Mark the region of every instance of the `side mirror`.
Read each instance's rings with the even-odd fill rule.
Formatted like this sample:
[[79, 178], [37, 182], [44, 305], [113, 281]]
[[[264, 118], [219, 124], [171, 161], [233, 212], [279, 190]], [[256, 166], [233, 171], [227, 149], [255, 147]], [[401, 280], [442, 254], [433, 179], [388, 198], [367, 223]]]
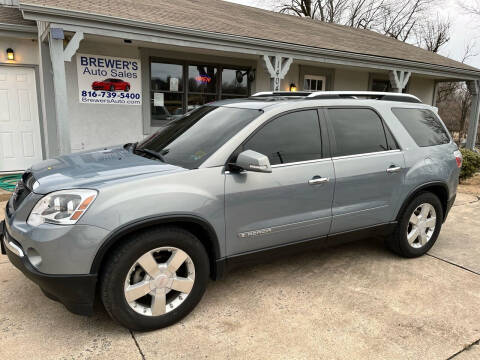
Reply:
[[268, 157], [252, 150], [246, 150], [238, 155], [237, 160], [233, 167], [242, 170], [256, 172], [267, 173], [271, 173], [272, 171], [270, 163]]

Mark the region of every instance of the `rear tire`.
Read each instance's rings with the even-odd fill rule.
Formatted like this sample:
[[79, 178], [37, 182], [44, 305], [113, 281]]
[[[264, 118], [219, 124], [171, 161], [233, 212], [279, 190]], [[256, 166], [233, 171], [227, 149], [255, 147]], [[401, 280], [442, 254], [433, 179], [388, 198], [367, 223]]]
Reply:
[[[192, 234], [180, 228], [169, 227], [148, 230], [131, 236], [130, 240], [119, 247], [109, 256], [100, 280], [101, 298], [108, 314], [115, 320], [127, 328], [138, 331], [145, 331], [157, 329], [169, 326], [177, 322], [190, 313], [202, 298], [208, 281], [209, 273], [209, 261], [208, 256], [201, 242]], [[141, 286], [140, 293], [131, 291], [138, 291]]]
[[441, 229], [443, 221], [443, 209], [440, 200], [435, 194], [428, 192], [422, 192], [415, 198], [411, 202], [404, 210], [399, 219], [399, 222], [393, 235], [386, 239], [386, 244], [389, 249], [402, 257], [411, 258], [422, 256], [432, 248], [437, 239]]

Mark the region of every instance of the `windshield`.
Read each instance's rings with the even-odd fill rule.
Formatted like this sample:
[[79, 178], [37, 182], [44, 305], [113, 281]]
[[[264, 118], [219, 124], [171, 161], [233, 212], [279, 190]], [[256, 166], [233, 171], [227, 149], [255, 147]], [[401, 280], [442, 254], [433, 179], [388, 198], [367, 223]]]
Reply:
[[135, 152], [145, 156], [145, 150], [156, 153], [160, 156], [153, 156], [167, 163], [190, 169], [196, 168], [240, 130], [261, 114], [261, 110], [246, 109], [212, 106], [203, 106], [170, 123], [162, 129], [138, 144]]

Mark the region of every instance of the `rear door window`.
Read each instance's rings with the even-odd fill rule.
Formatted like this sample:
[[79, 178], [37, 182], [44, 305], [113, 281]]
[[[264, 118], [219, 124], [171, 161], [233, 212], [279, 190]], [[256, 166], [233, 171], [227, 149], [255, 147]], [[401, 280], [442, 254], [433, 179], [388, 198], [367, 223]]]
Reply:
[[291, 113], [281, 116], [268, 123], [249, 139], [243, 146], [243, 150], [252, 150], [268, 156], [269, 160], [272, 165], [297, 162], [318, 159], [322, 158], [322, 145], [321, 141], [318, 114], [316, 110], [306, 110]]
[[405, 128], [410, 135], [414, 140], [418, 146], [423, 147], [445, 144], [450, 143], [450, 138], [442, 123], [432, 111], [427, 109], [401, 108], [393, 108], [392, 111]]
[[327, 110], [328, 112], [328, 117], [333, 133], [335, 145], [333, 151], [335, 156], [344, 156], [385, 151], [397, 148], [395, 141], [391, 136], [391, 147], [387, 141], [384, 125], [381, 118], [373, 110], [364, 108], [331, 108]]

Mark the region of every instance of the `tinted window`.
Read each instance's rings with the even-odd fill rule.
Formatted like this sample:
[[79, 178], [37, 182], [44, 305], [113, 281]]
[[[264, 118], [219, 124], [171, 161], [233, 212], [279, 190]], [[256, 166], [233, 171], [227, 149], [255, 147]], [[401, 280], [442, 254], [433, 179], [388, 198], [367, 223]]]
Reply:
[[381, 118], [372, 110], [368, 109], [328, 109], [328, 115], [334, 134], [336, 146], [334, 156], [342, 156], [366, 153], [385, 151], [389, 149], [387, 142]]
[[307, 110], [288, 114], [280, 117], [268, 123], [255, 134], [244, 146], [244, 150], [253, 150], [268, 156], [272, 165], [286, 163], [298, 162], [322, 158], [320, 131], [317, 112], [313, 110]]
[[258, 110], [208, 106], [203, 106], [180, 118], [169, 123], [164, 128], [138, 144], [136, 152], [139, 155], [156, 158], [141, 151], [143, 149], [153, 151], [162, 157], [164, 162], [191, 169], [196, 168], [201, 164], [221, 146], [245, 126], [262, 113]]
[[432, 111], [424, 109], [394, 108], [392, 111], [402, 124], [413, 139], [414, 139], [418, 146], [423, 147], [450, 143], [450, 139], [448, 134], [440, 121]]

